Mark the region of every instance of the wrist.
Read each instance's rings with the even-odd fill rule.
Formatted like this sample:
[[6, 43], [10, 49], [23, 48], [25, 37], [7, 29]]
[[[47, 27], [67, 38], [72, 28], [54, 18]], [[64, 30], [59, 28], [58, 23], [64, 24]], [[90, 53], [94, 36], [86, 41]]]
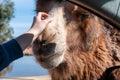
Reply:
[[31, 29], [26, 32], [25, 34], [32, 34], [33, 36], [33, 40], [35, 40], [39, 34], [38, 30], [34, 29], [31, 28]]

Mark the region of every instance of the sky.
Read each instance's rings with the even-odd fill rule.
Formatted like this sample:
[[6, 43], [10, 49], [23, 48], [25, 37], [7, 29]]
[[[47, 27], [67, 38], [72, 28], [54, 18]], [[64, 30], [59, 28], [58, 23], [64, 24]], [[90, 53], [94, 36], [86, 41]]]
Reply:
[[36, 14], [34, 10], [35, 10], [35, 0], [10, 0], [13, 1], [15, 5], [14, 6], [14, 16], [15, 16], [10, 22], [10, 26], [13, 28], [14, 32], [13, 36], [17, 37], [18, 36], [25, 32], [30, 28], [32, 24], [33, 18]]
[[[13, 36], [16, 37], [22, 34], [28, 30], [31, 26], [33, 21], [33, 17], [36, 15], [35, 10], [35, 0], [10, 0], [13, 1], [15, 5], [14, 6], [14, 16], [15, 16], [10, 22], [10, 26], [13, 28], [14, 32]], [[32, 76], [30, 75], [35, 76], [44, 75], [48, 75], [48, 72], [37, 64], [36, 63], [32, 56], [30, 57], [24, 56], [23, 58], [16, 60], [13, 64], [13, 66], [12, 71], [5, 75], [5, 77], [18, 77], [23, 76], [21, 77], [26, 76]], [[33, 69], [34, 68], [36, 69]]]

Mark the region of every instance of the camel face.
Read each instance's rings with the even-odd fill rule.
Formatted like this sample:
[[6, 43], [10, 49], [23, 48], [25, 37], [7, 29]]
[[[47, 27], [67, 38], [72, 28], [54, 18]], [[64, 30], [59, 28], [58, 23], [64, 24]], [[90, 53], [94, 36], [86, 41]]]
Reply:
[[41, 11], [44, 12], [48, 13], [50, 18], [51, 16], [54, 20], [50, 23], [48, 24], [46, 28], [39, 36], [34, 43], [33, 50], [35, 55], [37, 59], [43, 67], [49, 69], [57, 66], [63, 61], [66, 48], [67, 48], [66, 43], [66, 21], [64, 9], [63, 5], [64, 3], [65, 2], [61, 3], [60, 1], [54, 0], [38, 0], [37, 5], [37, 12]]
[[[89, 17], [87, 12], [84, 10], [74, 5], [69, 3], [69, 2], [62, 0], [37, 0], [37, 5], [36, 10], [38, 12], [45, 12], [49, 14], [49, 17], [52, 17], [54, 20], [50, 23], [48, 24], [46, 28], [39, 36], [34, 43], [33, 50], [37, 60], [44, 68], [50, 69], [56, 67], [65, 60], [64, 56], [66, 52], [67, 51], [71, 50], [71, 43], [74, 43], [74, 45], [78, 45], [82, 42], [81, 41], [78, 36], [81, 36], [82, 32], [79, 31], [82, 31], [84, 25], [82, 26], [81, 22], [83, 21], [84, 23], [84, 18]], [[99, 30], [98, 27], [97, 29]]]

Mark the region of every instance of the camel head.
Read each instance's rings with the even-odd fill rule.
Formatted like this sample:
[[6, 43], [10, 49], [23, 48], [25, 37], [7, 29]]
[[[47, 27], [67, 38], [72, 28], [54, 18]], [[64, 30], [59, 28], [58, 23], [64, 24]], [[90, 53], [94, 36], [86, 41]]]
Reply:
[[[65, 59], [64, 57], [67, 51], [71, 50], [71, 47], [75, 48], [74, 47], [72, 43], [74, 43], [74, 45], [78, 45], [79, 44], [83, 42], [86, 42], [88, 45], [87, 49], [90, 49], [90, 47], [89, 43], [87, 43], [87, 40], [89, 40], [93, 41], [93, 39], [88, 39], [85, 41], [85, 38], [82, 38], [88, 34], [90, 34], [89, 38], [91, 35], [94, 37], [93, 33], [88, 33], [91, 31], [89, 30], [94, 30], [94, 32], [96, 32], [100, 29], [99, 28], [95, 29], [91, 28], [88, 28], [90, 27], [86, 25], [88, 24], [82, 24], [82, 22], [87, 22], [89, 17], [89, 13], [86, 11], [64, 0], [37, 0], [36, 3], [36, 12], [45, 12], [49, 14], [50, 15], [48, 16], [53, 18], [53, 21], [47, 25], [46, 29], [41, 33], [35, 41], [33, 45], [33, 51], [36, 58], [39, 63], [45, 68], [50, 69], [56, 67], [64, 61]], [[81, 44], [81, 49], [83, 45]], [[97, 19], [95, 18], [94, 18], [95, 20]], [[85, 34], [85, 35], [82, 34], [86, 33]], [[88, 23], [90, 23], [89, 21]], [[97, 36], [99, 36], [98, 34]], [[77, 39], [78, 38], [80, 39]]]

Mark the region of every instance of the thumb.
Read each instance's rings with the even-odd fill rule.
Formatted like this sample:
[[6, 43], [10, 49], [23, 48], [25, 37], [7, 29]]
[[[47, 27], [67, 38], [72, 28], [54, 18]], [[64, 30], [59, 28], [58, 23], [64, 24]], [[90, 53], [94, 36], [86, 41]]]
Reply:
[[47, 24], [53, 21], [53, 18], [47, 18], [45, 21]]

